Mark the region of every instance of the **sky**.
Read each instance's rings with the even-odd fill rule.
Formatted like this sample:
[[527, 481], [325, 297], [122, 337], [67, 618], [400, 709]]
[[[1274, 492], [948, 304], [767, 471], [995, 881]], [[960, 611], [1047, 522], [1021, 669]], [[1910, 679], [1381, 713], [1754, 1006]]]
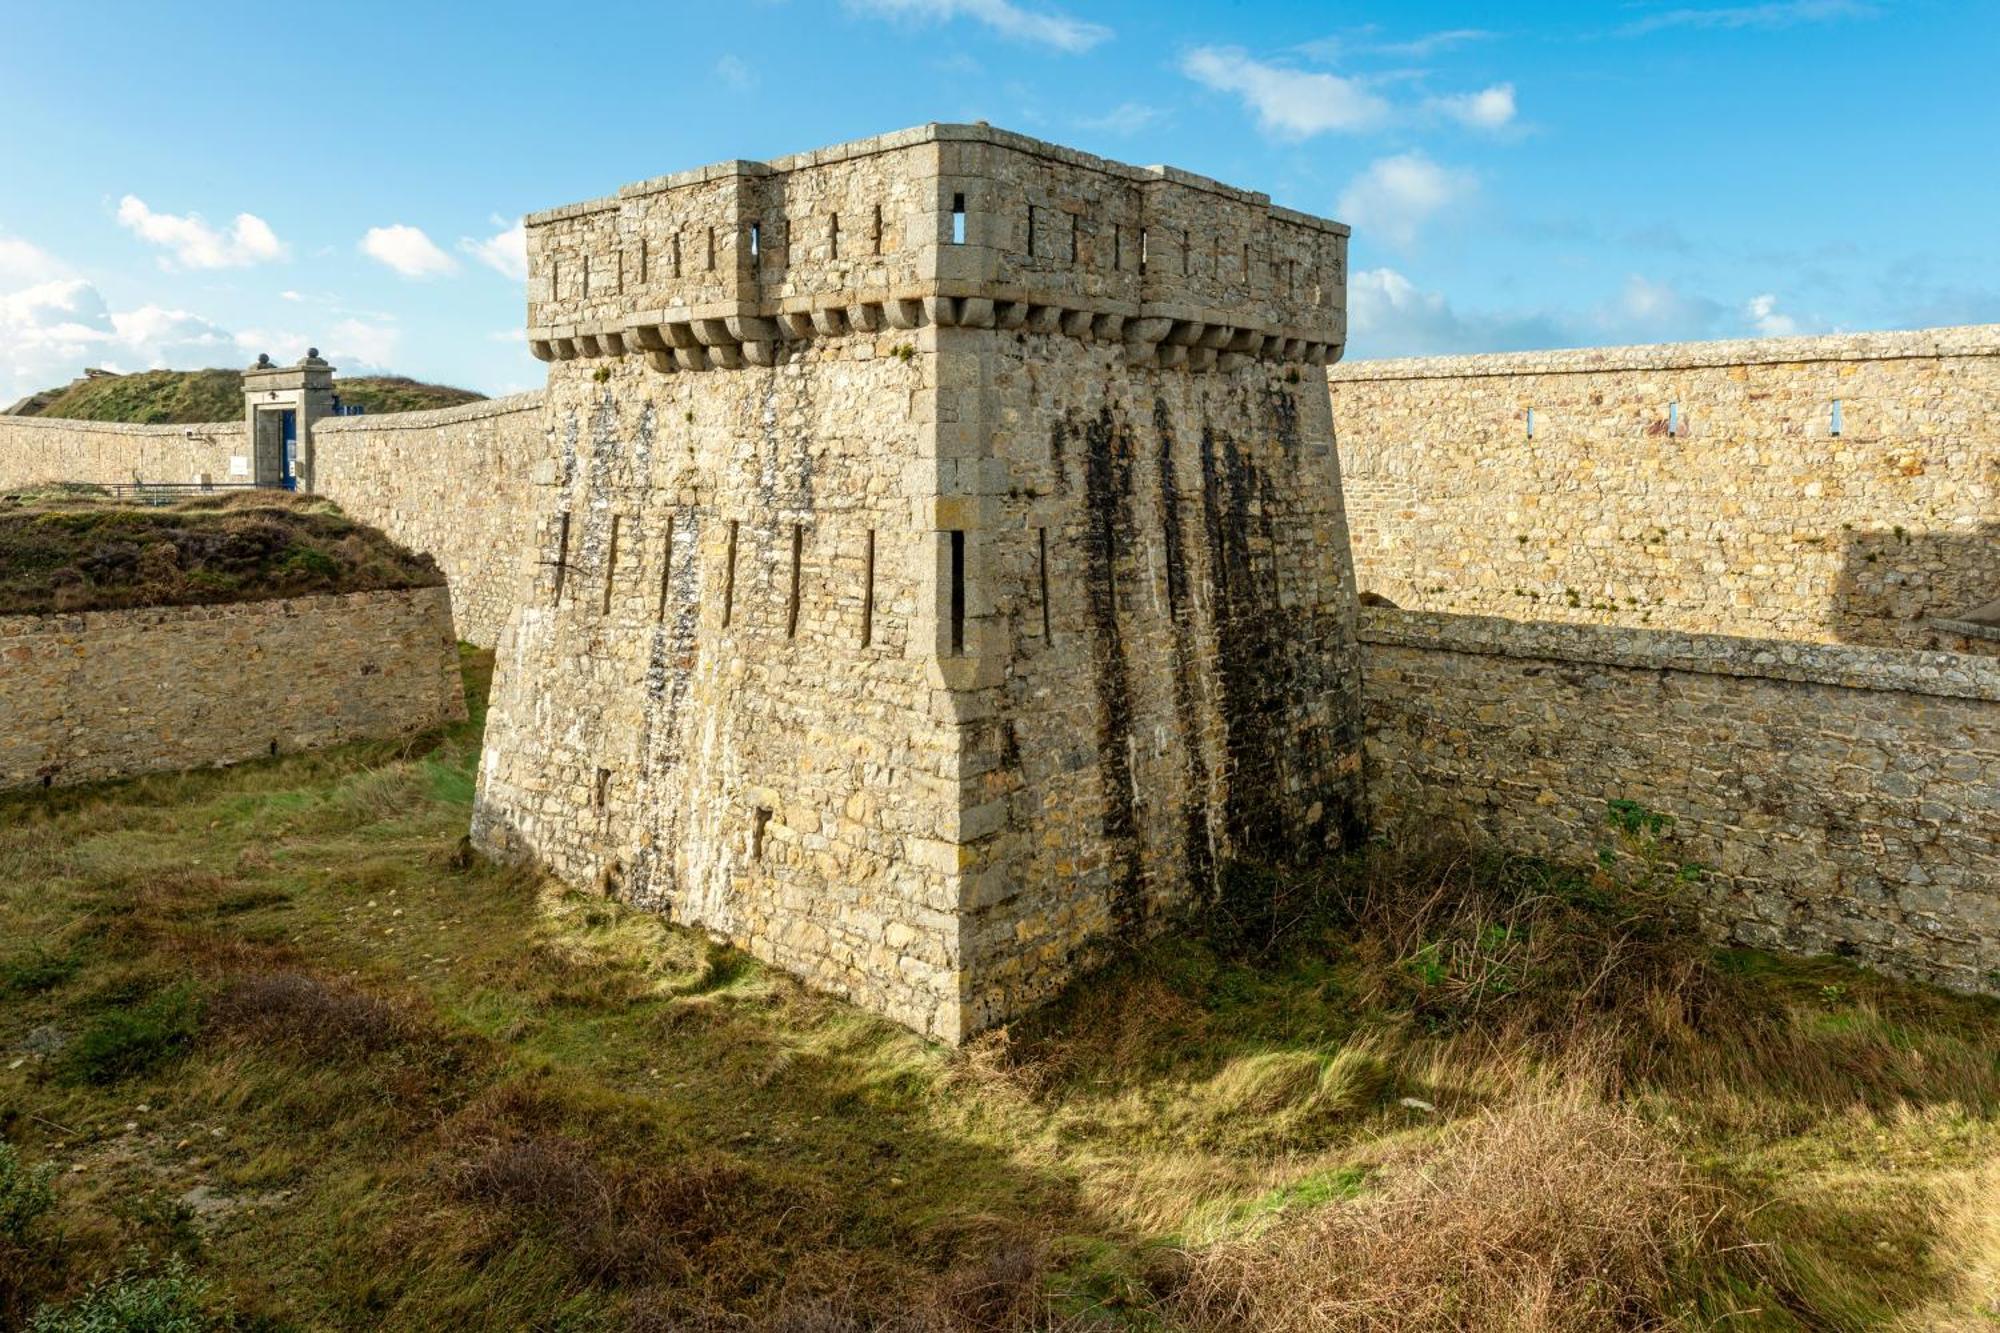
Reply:
[[1182, 167], [1352, 225], [1349, 358], [2000, 322], [1999, 2], [1771, 0], [1761, 3], [1287, 3], [1041, 0], [738, 0], [734, 3], [347, 3], [308, 10], [238, 4], [0, 1], [0, 403], [98, 367], [246, 366], [262, 351], [289, 361], [316, 344], [346, 373], [390, 371], [500, 394], [538, 386], [543, 370], [524, 351], [522, 215], [714, 160], [772, 157], [927, 122], [980, 120], [1119, 160]]

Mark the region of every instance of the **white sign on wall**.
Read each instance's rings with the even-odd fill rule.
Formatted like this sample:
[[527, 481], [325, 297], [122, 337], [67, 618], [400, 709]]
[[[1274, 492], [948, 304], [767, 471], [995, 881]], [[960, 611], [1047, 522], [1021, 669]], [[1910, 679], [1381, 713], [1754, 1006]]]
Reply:
[[249, 472], [249, 459], [244, 456], [231, 456], [229, 464], [229, 471], [231, 476], [247, 476]]

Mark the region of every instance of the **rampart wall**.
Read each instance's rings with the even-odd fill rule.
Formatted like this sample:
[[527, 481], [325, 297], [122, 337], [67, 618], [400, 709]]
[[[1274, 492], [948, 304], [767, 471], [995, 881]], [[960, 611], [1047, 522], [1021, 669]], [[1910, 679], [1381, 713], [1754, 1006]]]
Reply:
[[1698, 863], [1713, 917], [1738, 941], [1805, 953], [1832, 952], [1962, 989], [2000, 990], [2000, 663], [1988, 657], [1366, 608], [1361, 613], [1369, 794], [1378, 822], [1414, 826], [1452, 824], [1514, 850], [1586, 865], [1611, 841], [1606, 802], [1622, 798], [1674, 817], [1664, 848], [1675, 862]]
[[1407, 608], [1795, 639], [1997, 652], [2000, 642], [1948, 622], [2000, 600], [2000, 325], [1893, 333], [1353, 363], [1329, 371], [1360, 587]]
[[336, 501], [350, 516], [377, 527], [400, 544], [433, 557], [448, 579], [459, 637], [482, 646], [493, 646], [521, 598], [531, 557], [540, 488], [554, 481], [557, 462], [539, 391], [430, 411], [323, 419], [315, 425], [315, 490]]
[[415, 733], [465, 717], [448, 591], [438, 586], [256, 602], [0, 617], [0, 698], [7, 706], [0, 730], [0, 789], [79, 782], [223, 764], [355, 740]]
[[[249, 449], [243, 420], [187, 425], [138, 425], [80, 420], [0, 415], [0, 489], [62, 481], [127, 482], [134, 480], [188, 482], [204, 477], [220, 482], [247, 477]], [[232, 475], [232, 459], [242, 459], [243, 477]]]

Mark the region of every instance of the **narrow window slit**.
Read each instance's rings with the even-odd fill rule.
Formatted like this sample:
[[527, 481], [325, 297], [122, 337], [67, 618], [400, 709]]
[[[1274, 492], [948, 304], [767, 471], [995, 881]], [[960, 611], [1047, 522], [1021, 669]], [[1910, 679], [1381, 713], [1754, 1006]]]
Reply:
[[593, 809], [601, 813], [608, 807], [608, 790], [612, 774], [610, 769], [600, 766], [596, 771], [593, 795]]
[[715, 271], [715, 229], [711, 225], [707, 228], [706, 239], [706, 267], [708, 271]]
[[1830, 434], [1834, 437], [1840, 437], [1843, 433], [1843, 404], [1841, 399], [1835, 399], [1831, 401], [1830, 425]]
[[1038, 577], [1041, 620], [1045, 644], [1053, 643], [1048, 573], [1047, 532], [1046, 527], [1037, 527], [1037, 573]]
[[581, 260], [581, 296], [587, 299], [591, 293], [591, 271], [590, 256], [586, 253]]
[[1142, 226], [1139, 233], [1140, 248], [1139, 252], [1138, 271], [1141, 276], [1146, 275], [1149, 258], [1149, 229]]
[[663, 546], [661, 572], [656, 621], [664, 621], [670, 598], [671, 579], [673, 571], [673, 550], [676, 516], [669, 513]]
[[840, 232], [839, 217], [837, 212], [829, 215], [829, 257], [837, 261], [840, 257]]
[[559, 516], [558, 550], [554, 566], [554, 579], [552, 604], [560, 604], [566, 573], [571, 517], [569, 513], [565, 512]]
[[1191, 276], [1191, 230], [1183, 228], [1182, 256], [1183, 260], [1182, 270], [1183, 276]]
[[761, 224], [754, 221], [750, 224], [749, 233], [749, 251], [751, 259], [755, 261], [760, 257], [761, 249]]
[[1028, 258], [1033, 259], [1036, 253], [1037, 225], [1037, 207], [1030, 202], [1027, 207], [1026, 253]]
[[1069, 253], [1068, 257], [1071, 264], [1077, 263], [1079, 254], [1080, 221], [1080, 215], [1070, 214]]
[[1113, 232], [1112, 271], [1122, 271], [1122, 225], [1114, 224]]
[[724, 599], [721, 614], [721, 625], [725, 628], [730, 627], [733, 610], [733, 596], [736, 572], [739, 521], [731, 519], [728, 526], [724, 576]]
[[614, 513], [611, 517], [609, 534], [607, 542], [601, 614], [609, 614], [612, 607], [621, 521], [621, 515]]
[[801, 572], [803, 536], [803, 525], [795, 523], [792, 527], [790, 576], [787, 617], [787, 638], [796, 638], [800, 608]]
[[680, 234], [677, 230], [672, 239], [671, 265], [672, 269], [672, 276], [677, 279], [683, 277], [682, 258], [682, 244]]
[[639, 243], [639, 266], [638, 281], [643, 287], [649, 280], [649, 247], [648, 240], [642, 236]]
[[951, 244], [962, 245], [966, 240], [966, 207], [965, 196], [961, 193], [953, 195], [952, 210], [952, 223]]
[[1677, 437], [1682, 434], [1683, 425], [1680, 406], [1677, 401], [1669, 403], [1668, 426], [1668, 435]]
[[768, 826], [774, 816], [771, 807], [759, 806], [754, 809], [751, 836], [751, 855], [753, 861], [759, 862], [763, 860]]
[[872, 645], [875, 592], [876, 531], [870, 528], [866, 535], [863, 563], [863, 592], [860, 634], [860, 646], [866, 648]]
[[1537, 426], [1535, 410], [1531, 407], [1526, 410], [1525, 420], [1526, 438], [1535, 439]]
[[883, 218], [881, 206], [876, 204], [873, 208], [873, 215], [871, 229], [871, 241], [873, 254], [877, 256], [882, 255], [883, 237]]
[[950, 534], [949, 635], [950, 651], [953, 656], [963, 655], [966, 607], [965, 555], [965, 531], [953, 529]]

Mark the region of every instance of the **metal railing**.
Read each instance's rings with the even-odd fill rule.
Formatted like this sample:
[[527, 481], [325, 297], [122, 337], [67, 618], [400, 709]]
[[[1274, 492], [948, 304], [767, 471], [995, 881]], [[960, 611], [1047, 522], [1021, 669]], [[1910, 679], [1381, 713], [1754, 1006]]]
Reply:
[[157, 506], [198, 495], [214, 492], [250, 490], [284, 490], [290, 488], [280, 483], [236, 482], [159, 482], [136, 481], [127, 483], [105, 483], [100, 486], [115, 499], [131, 503]]

